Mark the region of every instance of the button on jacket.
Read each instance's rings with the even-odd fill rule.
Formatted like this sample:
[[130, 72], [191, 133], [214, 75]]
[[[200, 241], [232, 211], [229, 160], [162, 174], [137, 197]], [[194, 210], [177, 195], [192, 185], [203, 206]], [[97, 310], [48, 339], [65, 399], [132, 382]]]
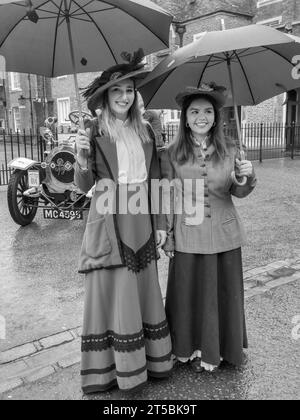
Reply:
[[[171, 146], [160, 155], [162, 178], [170, 180], [179, 179], [179, 185], [183, 186], [185, 180], [203, 180], [204, 192], [201, 188], [202, 197], [197, 201], [197, 205], [204, 205], [204, 214], [203, 221], [191, 225], [187, 222], [189, 215], [185, 212], [184, 207], [182, 212], [174, 211], [174, 198], [171, 196], [171, 208], [167, 217], [167, 240], [164, 251], [175, 251], [187, 253], [212, 254], [224, 252], [238, 248], [245, 244], [246, 238], [243, 226], [232, 200], [232, 196], [243, 198], [250, 194], [256, 184], [256, 179], [254, 171], [251, 177], [247, 179], [247, 184], [243, 186], [236, 186], [231, 179], [231, 174], [235, 165], [235, 160], [239, 155], [238, 149], [232, 145], [228, 146], [228, 152], [224, 160], [217, 160], [214, 146], [210, 145], [204, 153], [199, 146], [195, 148], [196, 159], [181, 165], [175, 162], [171, 162], [170, 155]], [[195, 190], [189, 191], [175, 187], [175, 198], [182, 194], [193, 195], [185, 198], [188, 203], [190, 198], [195, 206], [195, 196]], [[165, 189], [164, 194], [164, 200], [168, 200], [167, 194], [171, 192]]]

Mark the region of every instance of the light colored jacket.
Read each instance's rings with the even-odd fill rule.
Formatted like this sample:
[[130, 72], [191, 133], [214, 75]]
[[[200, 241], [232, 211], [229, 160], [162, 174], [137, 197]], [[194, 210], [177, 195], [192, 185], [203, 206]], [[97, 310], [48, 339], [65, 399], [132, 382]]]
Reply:
[[[255, 171], [244, 186], [237, 186], [232, 183], [231, 174], [235, 165], [235, 160], [238, 155], [238, 149], [231, 145], [224, 160], [216, 160], [214, 146], [210, 144], [204, 158], [198, 148], [197, 158], [195, 162], [190, 161], [182, 165], [170, 160], [170, 147], [160, 154], [162, 177], [169, 180], [179, 179], [182, 186], [185, 179], [202, 179], [204, 183], [204, 197], [201, 204], [204, 208], [204, 220], [198, 224], [191, 226], [187, 224], [187, 215], [184, 210], [181, 214], [174, 214], [173, 196], [171, 200], [171, 208], [167, 218], [167, 240], [164, 251], [175, 251], [187, 253], [214, 254], [236, 249], [245, 244], [246, 238], [245, 232], [239, 216], [232, 200], [232, 196], [240, 198], [246, 197], [254, 189], [256, 182]], [[184, 192], [175, 188], [175, 196]], [[194, 192], [185, 191], [188, 194], [194, 194]]]

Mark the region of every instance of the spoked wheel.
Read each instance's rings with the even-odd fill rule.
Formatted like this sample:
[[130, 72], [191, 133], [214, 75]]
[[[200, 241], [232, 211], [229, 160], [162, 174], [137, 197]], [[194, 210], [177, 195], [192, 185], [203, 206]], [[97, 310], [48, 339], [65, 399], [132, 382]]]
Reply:
[[26, 226], [32, 222], [35, 216], [37, 211], [37, 207], [33, 207], [38, 205], [38, 198], [30, 198], [23, 195], [24, 191], [28, 190], [28, 175], [26, 171], [15, 171], [11, 176], [8, 186], [7, 197], [8, 202], [8, 206], [11, 216], [16, 223], [22, 226]]

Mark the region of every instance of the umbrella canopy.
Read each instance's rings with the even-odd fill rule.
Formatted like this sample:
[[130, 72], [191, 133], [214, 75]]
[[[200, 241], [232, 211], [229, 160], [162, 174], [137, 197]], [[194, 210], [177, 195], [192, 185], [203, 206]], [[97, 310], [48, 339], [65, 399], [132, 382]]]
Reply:
[[300, 54], [300, 38], [289, 36], [275, 29], [261, 25], [251, 25], [234, 29], [204, 33], [200, 39], [178, 50], [161, 62], [143, 82], [141, 90], [146, 106], [154, 108], [179, 109], [175, 99], [176, 94], [187, 86], [199, 87], [201, 83], [207, 83], [214, 81], [218, 85], [225, 86], [228, 90], [228, 97], [226, 106], [239, 105], [254, 105], [286, 91], [300, 87], [300, 81], [292, 78], [292, 71], [295, 65], [292, 61], [293, 57]]
[[[125, 51], [132, 52], [142, 47], [146, 55], [164, 48], [169, 45], [169, 33], [172, 16], [150, 1], [146, 0], [32, 0], [16, 1], [0, 0], [0, 55], [5, 56], [7, 70], [11, 71], [36, 74], [53, 77], [74, 73], [99, 71], [121, 62], [121, 53]], [[29, 20], [30, 14], [29, 10], [34, 10], [39, 19], [36, 23]], [[74, 52], [74, 64], [71, 53], [69, 27], [70, 29]]]

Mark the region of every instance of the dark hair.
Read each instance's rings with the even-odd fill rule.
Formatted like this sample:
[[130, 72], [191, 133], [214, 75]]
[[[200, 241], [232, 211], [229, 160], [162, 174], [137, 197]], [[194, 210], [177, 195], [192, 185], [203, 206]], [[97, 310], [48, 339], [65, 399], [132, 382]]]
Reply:
[[228, 151], [223, 126], [223, 116], [221, 110], [216, 105], [215, 101], [211, 98], [202, 94], [197, 95], [192, 95], [186, 98], [182, 106], [182, 109], [178, 134], [170, 147], [171, 158], [181, 165], [191, 159], [195, 161], [196, 157], [194, 153], [194, 143], [191, 135], [191, 131], [189, 127], [187, 127], [187, 111], [194, 100], [201, 99], [207, 99], [213, 106], [215, 113], [215, 124], [211, 129], [210, 134], [210, 143], [214, 145], [215, 149], [215, 157], [219, 160], [224, 159]]

